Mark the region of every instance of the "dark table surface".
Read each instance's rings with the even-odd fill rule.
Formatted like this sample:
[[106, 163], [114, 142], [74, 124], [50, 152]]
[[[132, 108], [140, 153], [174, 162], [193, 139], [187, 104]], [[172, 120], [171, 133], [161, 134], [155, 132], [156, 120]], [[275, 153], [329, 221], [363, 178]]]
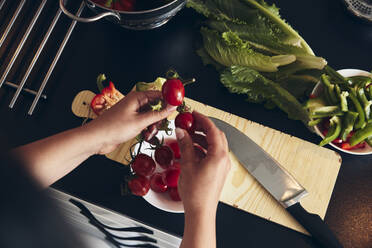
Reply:
[[[40, 103], [33, 117], [27, 116], [27, 110], [33, 98], [21, 96], [14, 109], [10, 110], [8, 106], [14, 91], [7, 88], [0, 89], [0, 101], [1, 131], [7, 135], [10, 146], [21, 145], [80, 125], [82, 121], [71, 113], [71, 102], [78, 92], [85, 89], [96, 91], [95, 79], [98, 74], [104, 72], [116, 83], [118, 89], [123, 92], [128, 92], [136, 81], [151, 81], [171, 67], [176, 69], [186, 78], [196, 77], [199, 82], [187, 88], [187, 96], [191, 98], [317, 144], [321, 139], [311, 132], [300, 122], [287, 119], [286, 115], [280, 111], [266, 109], [261, 105], [246, 103], [243, 98], [229, 93], [219, 82], [217, 72], [211, 67], [205, 67], [194, 51], [195, 41], [198, 37], [197, 21], [201, 18], [191, 9], [184, 9], [165, 26], [152, 31], [134, 31], [126, 30], [105, 21], [92, 24], [78, 24], [46, 88], [48, 100]], [[372, 26], [361, 23], [347, 14], [340, 1], [330, 0], [296, 1], [282, 0], [276, 3], [281, 9], [282, 16], [298, 31], [311, 46], [316, 54], [326, 58], [334, 69], [353, 68], [372, 70]], [[93, 156], [53, 186], [57, 188], [92, 202], [127, 215], [172, 233], [182, 235], [183, 231], [183, 215], [164, 212], [153, 207], [140, 198], [128, 195], [121, 197], [119, 187], [125, 176], [120, 165], [101, 156]], [[325, 220], [346, 247], [371, 247], [372, 219], [372, 156], [353, 156], [342, 153], [343, 161], [328, 209]], [[309, 237], [221, 203], [218, 208], [217, 225], [218, 247], [316, 247]], [[57, 46], [70, 22], [64, 16], [26, 86], [32, 88], [38, 88], [43, 75], [55, 53]], [[26, 44], [26, 50], [17, 61], [15, 68], [8, 77], [8, 81], [19, 82], [35, 50], [31, 48], [36, 46], [41, 38], [41, 32], [45, 32], [52, 15], [46, 11], [44, 21], [39, 24], [40, 33], [36, 32]], [[23, 28], [17, 28], [0, 50], [0, 73], [2, 73], [14, 49], [13, 43], [21, 37]], [[0, 32], [3, 32], [9, 12], [16, 6], [8, 2], [0, 14]], [[50, 10], [56, 9], [56, 1], [47, 5]], [[19, 23], [27, 20], [26, 16]]]

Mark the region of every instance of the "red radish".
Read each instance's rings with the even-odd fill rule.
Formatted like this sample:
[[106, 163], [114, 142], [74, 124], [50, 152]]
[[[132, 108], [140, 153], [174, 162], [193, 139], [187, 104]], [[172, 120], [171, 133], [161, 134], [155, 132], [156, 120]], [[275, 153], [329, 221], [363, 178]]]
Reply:
[[171, 168], [164, 172], [163, 177], [164, 175], [164, 180], [168, 187], [177, 187], [178, 183], [178, 181], [180, 173], [180, 169], [175, 168]]
[[163, 84], [162, 89], [162, 95], [164, 100], [169, 104], [174, 106], [178, 106], [182, 104], [185, 95], [185, 91], [183, 83], [178, 79], [174, 78], [175, 79], [169, 79]]
[[128, 181], [129, 190], [130, 189], [133, 195], [142, 196], [146, 195], [150, 188], [150, 183], [148, 179], [146, 177], [142, 176], [138, 176]]
[[173, 187], [175, 188], [170, 188], [168, 192], [169, 192], [170, 198], [174, 201], [181, 201], [181, 199], [179, 195], [177, 187]]
[[145, 154], [138, 154], [134, 159], [131, 165], [132, 168], [135, 173], [139, 175], [146, 176], [151, 176], [153, 173], [156, 167], [155, 161], [149, 156]]
[[181, 128], [189, 132], [190, 133], [194, 132], [194, 118], [191, 112], [185, 112], [183, 113], [178, 114], [175, 120], [175, 126], [179, 128]]
[[162, 193], [166, 191], [168, 187], [164, 181], [163, 175], [160, 173], [156, 173], [152, 175], [150, 181], [150, 186], [153, 191], [160, 193]]
[[167, 145], [172, 149], [174, 156], [175, 159], [180, 159], [181, 157], [180, 149], [177, 141], [170, 141], [172, 142], [167, 142]]
[[168, 168], [172, 165], [173, 159], [174, 157], [173, 152], [170, 147], [166, 146], [161, 146], [155, 149], [155, 159], [158, 164], [163, 168], [167, 169]]
[[156, 136], [158, 132], [158, 127], [157, 129], [156, 124], [152, 124], [149, 126], [141, 132], [142, 136], [144, 140], [151, 143], [150, 141], [156, 141], [155, 135]]
[[181, 167], [180, 163], [175, 161], [172, 166], [172, 168], [180, 169]]

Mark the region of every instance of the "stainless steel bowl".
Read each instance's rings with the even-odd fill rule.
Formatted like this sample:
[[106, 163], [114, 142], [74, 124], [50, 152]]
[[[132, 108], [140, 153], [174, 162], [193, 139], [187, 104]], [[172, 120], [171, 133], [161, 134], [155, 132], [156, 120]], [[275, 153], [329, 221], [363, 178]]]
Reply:
[[70, 18], [80, 22], [93, 22], [105, 18], [125, 28], [137, 30], [144, 30], [153, 29], [161, 26], [168, 22], [179, 11], [185, 6], [187, 0], [174, 0], [160, 7], [153, 9], [141, 11], [120, 11], [111, 9], [101, 5], [97, 4], [90, 0], [84, 0], [87, 6], [98, 15], [91, 17], [87, 18], [79, 17], [73, 14], [66, 9], [65, 4], [65, 0], [59, 0], [60, 7], [63, 12]]

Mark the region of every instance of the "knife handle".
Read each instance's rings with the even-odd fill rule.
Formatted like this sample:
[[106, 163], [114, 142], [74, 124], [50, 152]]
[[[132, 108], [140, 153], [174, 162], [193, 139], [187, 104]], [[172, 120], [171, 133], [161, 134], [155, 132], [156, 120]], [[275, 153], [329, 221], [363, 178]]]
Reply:
[[322, 247], [333, 248], [341, 248], [343, 247], [337, 238], [329, 228], [320, 217], [319, 215], [309, 213], [302, 207], [300, 203], [297, 203], [287, 208], [287, 211], [303, 226]]

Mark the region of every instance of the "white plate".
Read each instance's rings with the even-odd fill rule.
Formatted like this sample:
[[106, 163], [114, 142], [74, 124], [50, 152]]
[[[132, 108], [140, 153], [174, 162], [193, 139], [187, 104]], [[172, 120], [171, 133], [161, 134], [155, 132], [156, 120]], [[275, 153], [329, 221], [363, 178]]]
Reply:
[[[351, 151], [342, 149], [336, 145], [332, 143], [328, 144], [341, 151], [349, 154], [358, 155], [371, 155], [372, 153], [372, 147], [370, 147], [367, 143], [365, 148], [356, 149]], [[338, 71], [341, 75], [345, 77], [360, 76], [367, 76], [371, 77], [372, 76], [369, 72], [357, 69], [341, 69], [343, 70], [338, 70]], [[314, 88], [312, 92], [313, 95], [318, 96], [321, 92], [323, 89], [323, 84], [319, 81], [316, 86]], [[320, 130], [320, 126], [321, 124], [316, 125], [314, 128], [317, 134], [323, 138], [324, 138], [324, 136], [321, 132]]]
[[[169, 196], [168, 192], [163, 193], [159, 193], [155, 192], [150, 189], [148, 193], [143, 197], [146, 201], [155, 207], [168, 212], [177, 213], [183, 213], [184, 211], [183, 205], [182, 201], [173, 201]], [[150, 145], [146, 142], [144, 142], [141, 148], [141, 153], [154, 157], [154, 151], [149, 149]], [[172, 135], [168, 136], [164, 131], [158, 131], [160, 132], [156, 135], [161, 141], [163, 136], [165, 140], [170, 139], [177, 139], [173, 130]], [[157, 166], [155, 172], [160, 172], [164, 171], [156, 162]], [[168, 127], [175, 129], [175, 125], [173, 119]], [[139, 144], [137, 144], [134, 150], [137, 151]]]

